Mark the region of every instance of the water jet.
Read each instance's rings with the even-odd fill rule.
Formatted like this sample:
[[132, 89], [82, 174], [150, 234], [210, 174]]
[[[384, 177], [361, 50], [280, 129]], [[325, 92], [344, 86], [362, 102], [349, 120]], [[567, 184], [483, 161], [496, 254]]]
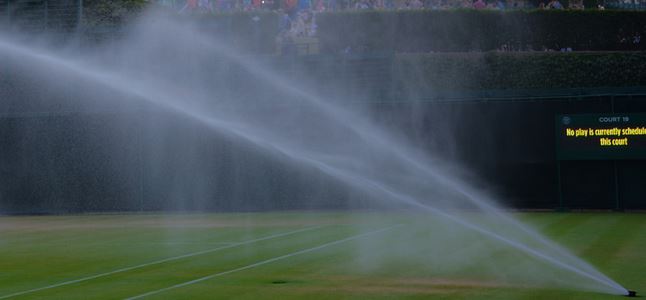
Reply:
[[[621, 294], [626, 290], [592, 266], [549, 241], [536, 232], [523, 227], [481, 192], [467, 183], [450, 175], [448, 168], [430, 163], [428, 159], [375, 124], [359, 112], [352, 111], [289, 80], [250, 57], [242, 57], [235, 52], [180, 24], [158, 22], [154, 28], [145, 26], [129, 40], [124, 41], [114, 54], [97, 53], [99, 57], [116, 57], [125, 62], [122, 66], [67, 58], [42, 50], [0, 41], [0, 52], [15, 57], [17, 62], [34, 63], [35, 74], [54, 69], [73, 78], [81, 78], [102, 87], [92, 92], [99, 94], [105, 89], [116, 90], [146, 103], [195, 120], [216, 133], [225, 133], [254, 146], [256, 151], [288, 157], [289, 167], [305, 165], [341, 182], [354, 189], [365, 192], [378, 201], [423, 211], [435, 216], [450, 227], [460, 227], [461, 231], [447, 232], [442, 238], [451, 239], [456, 232], [459, 237], [468, 237], [463, 231], [478, 233], [477, 239], [488, 240], [521, 253], [537, 261], [541, 268], [561, 270], [579, 280], [563, 281], [567, 287]], [[243, 93], [240, 88], [246, 86], [209, 68], [210, 59], [215, 56], [227, 62], [227, 67], [237, 66], [251, 79], [263, 78], [272, 88], [247, 88]], [[200, 63], [195, 65], [171, 58], [157, 57], [147, 43], [151, 41], [154, 49], [171, 49]], [[208, 183], [188, 184], [191, 178], [177, 178], [177, 182], [190, 188], [178, 190], [177, 202], [181, 202], [185, 194], [207, 189]], [[250, 110], [252, 106], [265, 107], [270, 99], [263, 94], [278, 94], [280, 101], [272, 101], [273, 110]], [[214, 87], [199, 80], [212, 74], [224, 82], [221, 86]], [[176, 74], [182, 71], [188, 80], [176, 81]], [[555, 280], [546, 271], [543, 280]], [[477, 216], [469, 214], [468, 209], [476, 210]], [[237, 182], [242, 187], [250, 182]], [[471, 240], [465, 239], [465, 244], [470, 245]], [[161, 184], [154, 187], [163, 191]], [[192, 173], [199, 168], [193, 165]], [[465, 255], [465, 262], [472, 258]], [[232, 105], [235, 109], [224, 109]], [[143, 77], [141, 70], [147, 71]]]

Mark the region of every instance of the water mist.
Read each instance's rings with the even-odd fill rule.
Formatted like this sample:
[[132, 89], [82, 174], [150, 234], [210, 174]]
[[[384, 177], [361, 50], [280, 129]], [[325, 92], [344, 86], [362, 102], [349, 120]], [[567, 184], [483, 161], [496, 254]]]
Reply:
[[[486, 269], [488, 276], [507, 279], [514, 283], [565, 288], [626, 295], [628, 291], [587, 263], [505, 212], [490, 196], [461, 179], [456, 174], [455, 165], [414, 147], [397, 130], [376, 124], [367, 109], [355, 104], [360, 92], [347, 90], [337, 81], [323, 82], [305, 71], [289, 74], [281, 67], [267, 62], [267, 58], [241, 55], [239, 51], [202, 32], [199, 26], [185, 20], [179, 21], [151, 14], [145, 17], [122, 38], [107, 47], [59, 50], [24, 42], [8, 35], [0, 37], [0, 51], [7, 71], [38, 82], [31, 89], [42, 89], [59, 100], [49, 103], [43, 100], [38, 109], [24, 108], [33, 114], [89, 112], [107, 110], [124, 116], [124, 130], [133, 130], [128, 120], [148, 113], [159, 118], [142, 124], [162, 132], [157, 135], [145, 135], [141, 143], [151, 145], [172, 145], [182, 160], [194, 162], [182, 174], [192, 174], [190, 178], [175, 177], [173, 188], [148, 184], [142, 192], [169, 191], [164, 193], [177, 209], [206, 208], [215, 196], [210, 188], [212, 167], [205, 162], [214, 154], [199, 147], [178, 143], [186, 138], [162, 133], [171, 122], [192, 122], [203, 128], [192, 140], [217, 138], [236, 144], [246, 152], [245, 156], [273, 162], [267, 177], [288, 173], [287, 180], [301, 176], [320, 179], [344, 193], [363, 199], [361, 207], [412, 212], [414, 222], [424, 223], [433, 234], [403, 232], [395, 244], [379, 245], [397, 256], [406, 256], [432, 268], [449, 271], [479, 264], [502, 250], [514, 253], [505, 266], [493, 265]], [[249, 175], [242, 158], [239, 162], [226, 161], [231, 170], [247, 175], [218, 174], [217, 178], [230, 177], [232, 195], [239, 195], [253, 187], [280, 198], [270, 182]], [[150, 160], [149, 175], [159, 171], [162, 177], [170, 173], [153, 169], [169, 156], [164, 147], [150, 146], [138, 154]], [[310, 202], [305, 207], [333, 207], [333, 193], [311, 198], [288, 200]], [[367, 246], [357, 253], [357, 260], [368, 270], [377, 268], [379, 257], [372, 258]], [[1, 113], [11, 113], [10, 109], [19, 104], [9, 103]], [[114, 150], [128, 145], [114, 145]], [[133, 177], [124, 181], [140, 180]]]

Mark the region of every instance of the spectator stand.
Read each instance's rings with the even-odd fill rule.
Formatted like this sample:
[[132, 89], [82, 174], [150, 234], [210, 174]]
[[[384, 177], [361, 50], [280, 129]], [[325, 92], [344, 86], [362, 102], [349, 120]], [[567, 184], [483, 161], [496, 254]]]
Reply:
[[279, 26], [279, 32], [276, 41], [278, 55], [312, 55], [319, 54], [319, 42], [316, 33], [317, 27], [315, 13], [305, 8], [289, 14], [289, 10], [285, 10], [282, 14]]
[[609, 9], [630, 10], [646, 10], [646, 0], [620, 0], [616, 1], [606, 1], [605, 4], [605, 8]]
[[[316, 13], [326, 11], [326, 7], [336, 7], [335, 0], [251, 0], [158, 0], [156, 3], [174, 10], [181, 14], [208, 14], [229, 13], [235, 11], [251, 12], [265, 10], [275, 10], [279, 15], [278, 33], [275, 38], [275, 53], [279, 55], [314, 55], [319, 54], [319, 41], [316, 35], [317, 30]], [[251, 17], [252, 22], [259, 22], [260, 16]]]

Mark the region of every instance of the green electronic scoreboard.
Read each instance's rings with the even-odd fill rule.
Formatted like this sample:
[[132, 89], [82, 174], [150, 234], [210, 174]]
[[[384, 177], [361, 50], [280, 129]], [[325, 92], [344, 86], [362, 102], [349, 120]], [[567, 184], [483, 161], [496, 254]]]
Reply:
[[646, 159], [646, 114], [568, 114], [556, 116], [556, 140], [557, 160], [587, 160]]

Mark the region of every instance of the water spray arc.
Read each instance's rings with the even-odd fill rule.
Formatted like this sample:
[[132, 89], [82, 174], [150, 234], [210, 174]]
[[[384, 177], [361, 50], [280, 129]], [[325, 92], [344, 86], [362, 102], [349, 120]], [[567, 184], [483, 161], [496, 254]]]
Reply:
[[[330, 176], [339, 179], [349, 185], [380, 197], [393, 199], [410, 207], [419, 208], [515, 249], [563, 270], [571, 272], [596, 284], [601, 284], [597, 291], [620, 294], [631, 295], [629, 291], [580, 260], [502, 212], [467, 185], [442, 174], [412, 152], [392, 142], [388, 134], [383, 133], [362, 118], [319, 99], [312, 93], [288, 84], [287, 80], [237, 55], [232, 51], [196, 35], [194, 40], [199, 46], [242, 66], [257, 76], [272, 78], [271, 82], [286, 94], [305, 102], [328, 120], [337, 122], [340, 127], [359, 137], [352, 149], [376, 148], [384, 149], [371, 153], [387, 162], [383, 167], [366, 166], [372, 161], [359, 159], [357, 165], [347, 165], [345, 157], [341, 157], [336, 153], [343, 151], [318, 152], [275, 133], [269, 129], [259, 127], [260, 121], [250, 121], [243, 117], [227, 116], [182, 103], [180, 95], [191, 88], [169, 89], [160, 84], [163, 80], [139, 80], [130, 73], [104, 69], [100, 67], [54, 56], [0, 40], [0, 52], [67, 71], [175, 112], [194, 118], [214, 130], [234, 135], [261, 148], [282, 154], [299, 163], [315, 167]], [[467, 203], [498, 217], [506, 224], [517, 225], [519, 230], [530, 235], [531, 242], [543, 248], [534, 248], [476, 222], [472, 222], [453, 212], [452, 207], [444, 207], [421, 197], [434, 188], [425, 188], [424, 184], [445, 189], [440, 195], [447, 194], [465, 198]], [[381, 177], [374, 175], [376, 171], [380, 171], [393, 165], [399, 176]], [[214, 98], [209, 94], [198, 95], [194, 98]], [[170, 26], [169, 31], [178, 30], [179, 26]]]

